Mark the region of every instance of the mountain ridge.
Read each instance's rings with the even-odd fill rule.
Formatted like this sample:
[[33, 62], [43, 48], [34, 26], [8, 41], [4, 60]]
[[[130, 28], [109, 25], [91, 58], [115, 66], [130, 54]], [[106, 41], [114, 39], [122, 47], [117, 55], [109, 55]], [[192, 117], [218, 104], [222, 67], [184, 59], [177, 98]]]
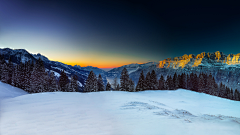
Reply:
[[[78, 81], [80, 91], [84, 90], [83, 89], [89, 73], [89, 70], [85, 69], [78, 68], [58, 61], [52, 61], [50, 60], [45, 56], [39, 53], [37, 54], [32, 54], [27, 51], [28, 50], [22, 49], [16, 49], [4, 48], [0, 48], [0, 54], [4, 55], [4, 59], [7, 61], [10, 57], [14, 64], [19, 64], [22, 62], [24, 63], [28, 61], [36, 62], [37, 59], [40, 58], [43, 60], [45, 68], [47, 72], [54, 72], [55, 76], [58, 78], [59, 78], [61, 71], [64, 70], [67, 74], [69, 78], [73, 75], [76, 74], [78, 77]], [[101, 73], [105, 85], [107, 82], [106, 78], [104, 74], [104, 73], [103, 69]], [[96, 67], [95, 66], [95, 70], [98, 70], [98, 72], [94, 73], [98, 75], [101, 70]]]

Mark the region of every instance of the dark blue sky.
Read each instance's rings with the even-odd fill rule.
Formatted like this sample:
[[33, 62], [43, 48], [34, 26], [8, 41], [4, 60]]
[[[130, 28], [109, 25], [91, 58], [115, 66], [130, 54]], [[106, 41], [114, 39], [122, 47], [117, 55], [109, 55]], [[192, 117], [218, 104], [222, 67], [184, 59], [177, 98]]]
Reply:
[[240, 53], [240, 9], [237, 3], [212, 1], [204, 2], [188, 2], [178, 1], [180, 2], [154, 0], [150, 1], [136, 0], [101, 0], [88, 0], [84, 1], [78, 0], [73, 1], [69, 0], [0, 0], [0, 47], [21, 48], [26, 49], [33, 53], [41, 53], [53, 60], [60, 61], [68, 64], [85, 66], [89, 65], [101, 67], [114, 67], [132, 63], [141, 63], [149, 61], [158, 61], [170, 57], [180, 56], [184, 54], [197, 54], [204, 51], [209, 52], [222, 51], [225, 53]]

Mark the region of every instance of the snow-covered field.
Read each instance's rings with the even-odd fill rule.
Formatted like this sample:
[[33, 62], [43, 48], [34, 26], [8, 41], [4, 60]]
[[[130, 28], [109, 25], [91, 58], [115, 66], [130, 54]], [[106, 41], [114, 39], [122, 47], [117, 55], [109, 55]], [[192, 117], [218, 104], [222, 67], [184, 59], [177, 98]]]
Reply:
[[49, 93], [27, 94], [21, 90], [0, 82], [1, 105], [0, 134], [3, 135], [239, 135], [240, 131], [240, 102], [220, 98], [204, 94], [181, 89], [174, 91], [148, 91], [132, 93], [128, 92], [109, 92], [81, 93], [73, 93], [59, 92]]

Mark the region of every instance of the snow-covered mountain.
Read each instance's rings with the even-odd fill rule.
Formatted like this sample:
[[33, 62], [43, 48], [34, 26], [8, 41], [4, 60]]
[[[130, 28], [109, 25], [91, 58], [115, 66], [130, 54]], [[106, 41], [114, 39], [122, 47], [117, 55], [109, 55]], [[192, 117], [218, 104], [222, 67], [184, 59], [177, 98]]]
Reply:
[[88, 71], [92, 71], [97, 75], [102, 74], [100, 75], [104, 78], [106, 78], [105, 72], [106, 73], [105, 71], [99, 68], [90, 66], [84, 67], [78, 66], [80, 65], [76, 65], [72, 67], [82, 70]]
[[[78, 78], [78, 83], [80, 87], [80, 90], [82, 90], [84, 86], [84, 84], [88, 76], [90, 70], [89, 69], [91, 68], [83, 68], [85, 67], [80, 68], [75, 66], [68, 65], [57, 61], [52, 61], [47, 58], [39, 53], [37, 54], [32, 54], [27, 51], [23, 49], [18, 49], [2, 48], [4, 49], [0, 49], [0, 54], [4, 55], [5, 60], [7, 60], [11, 57], [12, 62], [16, 64], [18, 64], [21, 62], [25, 63], [25, 62], [29, 61], [33, 61], [34, 62], [39, 58], [41, 58], [43, 60], [46, 71], [50, 71], [54, 72], [56, 77], [59, 77], [62, 70], [64, 70], [70, 78], [72, 74], [77, 74]], [[105, 84], [107, 83], [107, 80], [103, 73], [106, 72], [102, 70], [94, 67], [92, 67], [94, 73], [98, 75], [100, 72], [101, 70], [102, 77]]]
[[120, 78], [120, 75], [123, 68], [126, 67], [130, 75], [130, 78], [134, 80], [135, 83], [137, 83], [142, 69], [145, 75], [153, 70], [155, 70], [156, 73], [159, 79], [162, 74], [165, 78], [168, 74], [173, 76], [175, 72], [178, 74], [184, 73], [189, 74], [192, 72], [197, 74], [201, 73], [201, 72], [210, 74], [210, 72], [218, 83], [222, 82], [227, 86], [231, 88], [240, 90], [240, 53], [238, 54], [225, 54], [221, 52], [217, 51], [217, 52], [210, 53], [206, 53], [204, 52], [200, 54], [194, 55], [193, 54], [180, 56], [181, 57], [169, 58], [165, 59], [156, 63], [134, 64], [127, 65], [117, 68], [115, 68], [107, 72], [107, 78], [110, 79], [116, 77]]
[[52, 92], [29, 94], [22, 90], [0, 82], [0, 135], [59, 135], [157, 135], [161, 134], [172, 135], [239, 135], [240, 129], [240, 107], [240, 102], [200, 93], [182, 89], [174, 90], [162, 90], [135, 92], [111, 91], [89, 93], [67, 92]]
[[127, 65], [122, 66], [117, 68], [114, 68], [109, 71], [105, 73], [107, 77], [108, 81], [112, 82], [113, 79], [117, 77], [119, 79], [121, 75], [122, 70], [125, 68], [127, 69], [129, 74], [133, 73], [137, 71], [142, 71], [142, 70], [151, 66], [156, 66], [157, 62], [149, 62], [147, 63], [141, 64], [135, 63]]

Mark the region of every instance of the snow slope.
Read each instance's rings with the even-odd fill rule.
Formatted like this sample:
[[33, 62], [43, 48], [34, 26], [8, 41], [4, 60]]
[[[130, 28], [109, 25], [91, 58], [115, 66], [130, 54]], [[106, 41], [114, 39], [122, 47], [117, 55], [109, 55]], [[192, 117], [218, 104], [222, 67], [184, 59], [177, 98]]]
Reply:
[[12, 98], [19, 96], [28, 94], [28, 93], [21, 89], [17, 88], [5, 83], [0, 82], [0, 101], [5, 99]]
[[239, 135], [240, 129], [240, 102], [224, 99], [201, 93], [198, 93], [187, 90], [180, 89], [175, 91], [160, 91], [128, 92], [114, 91], [87, 93], [62, 92], [46, 93], [30, 94], [8, 99], [2, 100], [2, 108], [0, 126], [1, 135], [30, 135], [89, 135], [183, 135]]

